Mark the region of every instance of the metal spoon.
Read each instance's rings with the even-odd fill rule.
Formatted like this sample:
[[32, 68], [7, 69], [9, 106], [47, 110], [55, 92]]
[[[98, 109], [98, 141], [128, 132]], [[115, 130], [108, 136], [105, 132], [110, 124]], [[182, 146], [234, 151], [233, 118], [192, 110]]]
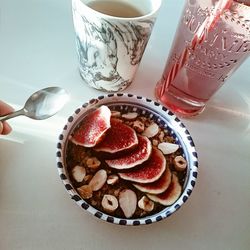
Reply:
[[38, 120], [46, 119], [52, 116], [58, 112], [64, 105], [67, 101], [68, 101], [69, 97], [66, 91], [63, 89], [59, 87], [50, 87], [43, 89], [36, 92], [29, 97], [24, 106], [22, 109], [6, 115], [2, 116], [0, 116], [0, 121], [4, 121], [13, 118], [17, 116], [23, 115], [33, 119]]

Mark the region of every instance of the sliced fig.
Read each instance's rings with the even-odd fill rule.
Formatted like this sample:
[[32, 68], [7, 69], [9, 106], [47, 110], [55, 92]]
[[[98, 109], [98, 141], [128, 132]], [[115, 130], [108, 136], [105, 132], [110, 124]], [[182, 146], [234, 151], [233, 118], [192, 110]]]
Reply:
[[111, 127], [107, 132], [105, 137], [103, 141], [97, 145], [94, 149], [99, 152], [114, 153], [116, 153], [129, 150], [129, 149], [133, 149], [138, 144], [138, 140], [136, 132], [130, 127], [122, 122], [121, 120], [113, 118], [112, 120], [111, 118]]
[[111, 112], [109, 108], [104, 105], [88, 114], [83, 120], [82, 124], [78, 127], [72, 136], [71, 141], [76, 144], [79, 145], [86, 147], [93, 147], [99, 143], [103, 138], [106, 132], [110, 127], [111, 126], [110, 122]]
[[156, 148], [153, 148], [152, 151], [150, 158], [142, 164], [135, 169], [133, 169], [129, 172], [119, 173], [119, 175], [122, 179], [140, 183], [151, 183], [157, 180], [161, 177], [164, 172], [166, 168], [166, 160], [164, 156], [161, 151]]
[[178, 180], [178, 177], [174, 174], [173, 174], [171, 183], [166, 191], [160, 194], [156, 195], [151, 194], [147, 194], [148, 198], [163, 205], [168, 206], [172, 205], [179, 197], [181, 195], [182, 189], [180, 184]]
[[155, 194], [159, 194], [164, 192], [169, 186], [171, 182], [172, 176], [171, 170], [167, 167], [165, 171], [161, 177], [156, 181], [152, 183], [145, 184], [141, 184], [137, 183], [133, 185], [139, 190], [145, 193]]
[[152, 150], [152, 146], [151, 142], [147, 137], [139, 135], [137, 135], [138, 139], [138, 146], [130, 152], [119, 158], [111, 160], [106, 160], [106, 162], [111, 168], [120, 169], [129, 169], [141, 164], [147, 160], [148, 160], [151, 154]]

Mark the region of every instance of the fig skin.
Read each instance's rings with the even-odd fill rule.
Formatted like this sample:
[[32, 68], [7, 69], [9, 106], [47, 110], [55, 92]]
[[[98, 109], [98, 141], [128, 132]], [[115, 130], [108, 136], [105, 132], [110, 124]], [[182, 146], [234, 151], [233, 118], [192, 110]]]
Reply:
[[172, 181], [167, 190], [164, 192], [160, 194], [156, 195], [151, 194], [147, 194], [148, 198], [165, 206], [169, 206], [173, 204], [180, 196], [182, 191], [182, 188], [179, 182], [178, 178], [174, 173], [172, 176]]
[[138, 138], [136, 133], [134, 129], [133, 129], [129, 126], [125, 124], [120, 120], [115, 118], [111, 118], [111, 127], [107, 132], [104, 139], [93, 149], [98, 152], [112, 154], [115, 156], [116, 153], [126, 152], [126, 151], [134, 149], [138, 144]]
[[165, 172], [166, 168], [166, 160], [164, 156], [161, 151], [154, 147], [153, 147], [151, 155], [149, 159], [135, 169], [131, 169], [131, 171], [128, 171], [123, 173], [119, 173], [119, 175], [122, 179], [134, 182], [141, 183], [151, 183], [157, 181], [162, 175]]
[[145, 184], [135, 183], [133, 184], [136, 188], [142, 192], [147, 193], [154, 194], [158, 194], [162, 193], [167, 190], [167, 189], [171, 183], [172, 178], [172, 174], [171, 171], [167, 166], [166, 170], [160, 178], [156, 181], [152, 183]]
[[71, 140], [74, 144], [89, 148], [96, 146], [99, 143], [104, 139], [106, 132], [110, 129], [111, 125], [110, 123], [111, 113], [110, 109], [106, 106], [104, 105], [89, 113], [84, 117], [82, 122], [78, 128], [74, 131], [73, 135], [71, 135]]
[[151, 142], [148, 138], [144, 136], [138, 135], [138, 146], [133, 150], [123, 156], [122, 157], [111, 160], [106, 160], [106, 162], [109, 166], [110, 167], [116, 169], [130, 169], [136, 167], [136, 166], [141, 164], [147, 160], [148, 160], [151, 154], [152, 150], [152, 146]]

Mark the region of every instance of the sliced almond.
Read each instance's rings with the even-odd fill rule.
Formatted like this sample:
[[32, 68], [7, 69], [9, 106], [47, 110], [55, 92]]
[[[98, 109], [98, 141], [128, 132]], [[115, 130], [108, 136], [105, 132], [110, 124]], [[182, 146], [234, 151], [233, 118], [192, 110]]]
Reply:
[[112, 185], [116, 184], [118, 182], [119, 178], [117, 175], [110, 175], [107, 180], [107, 184]]
[[79, 182], [79, 183], [83, 181], [86, 175], [86, 169], [82, 166], [76, 165], [72, 170], [72, 175], [75, 180], [75, 181]]
[[122, 117], [128, 120], [133, 120], [137, 118], [138, 117], [138, 113], [134, 112], [129, 112], [131, 113], [123, 114]]
[[107, 172], [104, 170], [102, 169], [96, 172], [96, 173], [90, 181], [89, 183], [89, 187], [90, 185], [93, 191], [97, 191], [101, 189], [105, 183], [107, 179]]
[[179, 149], [179, 145], [177, 144], [170, 143], [166, 142], [162, 142], [158, 144], [158, 149], [160, 149], [164, 155], [171, 154], [175, 152]]
[[122, 210], [126, 218], [131, 218], [135, 212], [136, 211], [137, 203], [137, 197], [134, 191], [133, 191], [129, 189], [125, 189], [121, 191], [119, 195], [119, 203]]
[[107, 212], [114, 212], [118, 207], [118, 201], [116, 197], [112, 195], [105, 194], [103, 197], [101, 204], [102, 204], [103, 209]]
[[150, 125], [144, 130], [143, 135], [149, 138], [151, 138], [158, 134], [159, 130], [159, 126], [155, 123], [153, 123]]
[[113, 117], [117, 117], [115, 118], [121, 117], [121, 113], [118, 111], [111, 111], [111, 116]]
[[148, 197], [144, 196], [138, 201], [138, 207], [147, 212], [151, 212], [154, 208], [154, 202], [149, 199]]

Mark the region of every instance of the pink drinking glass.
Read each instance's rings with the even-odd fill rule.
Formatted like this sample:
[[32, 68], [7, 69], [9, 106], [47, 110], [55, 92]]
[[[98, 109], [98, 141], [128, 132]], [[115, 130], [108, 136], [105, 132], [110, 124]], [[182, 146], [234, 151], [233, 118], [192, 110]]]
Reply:
[[156, 98], [164, 105], [179, 115], [186, 117], [197, 115], [203, 111], [206, 103], [211, 97], [223, 84], [250, 54], [250, 0], [239, 1], [221, 0], [217, 1], [211, 0], [187, 0], [184, 9], [175, 37], [168, 60], [161, 79], [157, 84], [155, 90]]

